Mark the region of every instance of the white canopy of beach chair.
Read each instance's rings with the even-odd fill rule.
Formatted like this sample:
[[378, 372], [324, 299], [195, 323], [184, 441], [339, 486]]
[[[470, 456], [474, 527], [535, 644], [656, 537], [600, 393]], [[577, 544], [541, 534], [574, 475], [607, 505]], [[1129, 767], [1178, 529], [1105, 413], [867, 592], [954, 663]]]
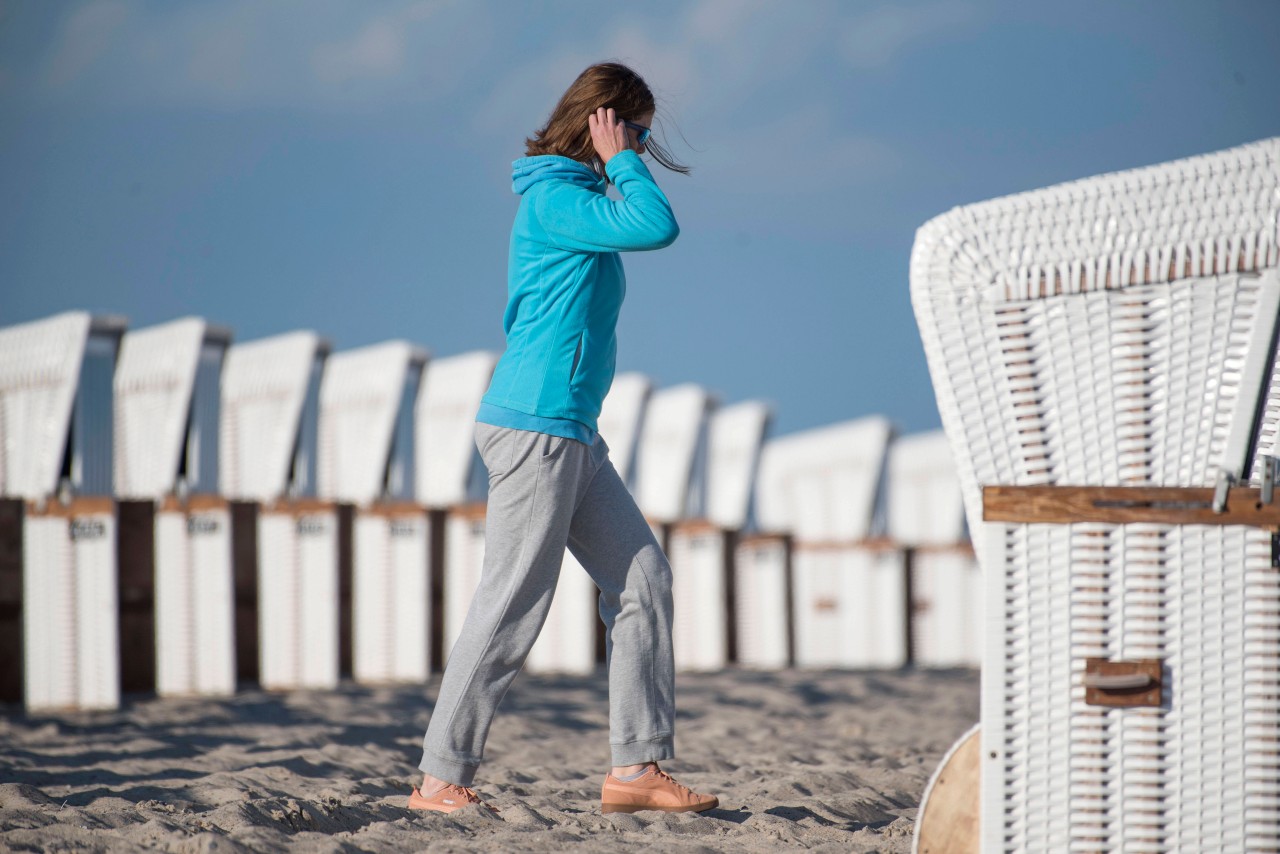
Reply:
[[707, 419], [716, 406], [707, 390], [695, 384], [687, 383], [655, 391], [650, 397], [640, 438], [637, 462], [636, 497], [640, 509], [652, 522], [666, 524], [689, 518], [701, 518], [704, 514], [707, 455]]
[[[0, 329], [0, 495], [37, 501], [57, 495], [67, 443], [74, 426], [82, 428], [72, 437], [72, 469], [68, 486], [77, 494], [111, 495], [112, 488], [112, 416], [110, 380], [123, 321], [113, 318], [95, 317], [86, 312], [71, 312]], [[83, 372], [104, 359], [107, 382], [106, 400], [81, 400], [81, 406], [75, 407], [78, 393], [99, 394], [99, 389], [80, 386]]]
[[747, 523], [761, 452], [772, 416], [772, 407], [761, 401], [744, 401], [720, 409], [711, 416], [709, 427], [709, 447], [706, 512], [707, 520], [723, 530], [737, 531], [744, 528]]
[[231, 332], [209, 325], [202, 318], [189, 317], [142, 329], [130, 330], [123, 338], [115, 376], [115, 492], [120, 498], [152, 499], [180, 492], [217, 493], [220, 374]]
[[476, 494], [472, 487], [475, 468], [481, 464], [474, 442], [475, 417], [497, 362], [497, 357], [490, 352], [477, 351], [431, 361], [424, 372], [416, 410], [417, 435], [416, 454], [417, 465], [416, 488], [417, 499], [429, 507], [442, 509], [484, 499], [484, 493]]
[[769, 532], [792, 532], [799, 541], [826, 542], [853, 542], [870, 537], [887, 448], [892, 434], [891, 424], [882, 416], [872, 416], [796, 433], [770, 440], [763, 447], [756, 487], [756, 510], [759, 529]]
[[[405, 341], [392, 341], [335, 353], [328, 358], [320, 392], [318, 489], [320, 497], [362, 505], [384, 498], [411, 499], [415, 474], [412, 419], [423, 368], [427, 360], [426, 352]], [[406, 419], [408, 428], [394, 448], [398, 428]]]
[[633, 464], [649, 398], [653, 388], [652, 381], [642, 373], [630, 372], [617, 375], [604, 401], [598, 421], [598, 431], [608, 445], [610, 460], [624, 483], [633, 482]]
[[944, 432], [940, 430], [896, 438], [889, 449], [887, 496], [887, 534], [894, 542], [906, 547], [953, 545], [966, 541], [966, 534], [963, 497], [950, 444]]
[[300, 331], [230, 346], [224, 366], [222, 384], [222, 417], [219, 476], [222, 493], [228, 498], [268, 502], [288, 496], [315, 495], [319, 386], [329, 345], [313, 332]]

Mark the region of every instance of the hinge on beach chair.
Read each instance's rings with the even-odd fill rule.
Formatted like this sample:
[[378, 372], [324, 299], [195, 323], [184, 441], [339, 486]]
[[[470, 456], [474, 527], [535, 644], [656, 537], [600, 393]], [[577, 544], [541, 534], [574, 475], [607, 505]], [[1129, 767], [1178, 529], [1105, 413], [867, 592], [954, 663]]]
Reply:
[[1272, 505], [1274, 498], [1274, 487], [1277, 471], [1277, 458], [1270, 455], [1260, 455], [1261, 469], [1260, 499], [1263, 504]]
[[1219, 514], [1225, 513], [1227, 504], [1228, 493], [1235, 480], [1233, 474], [1225, 469], [1221, 469], [1214, 491], [1212, 507], [1214, 513]]

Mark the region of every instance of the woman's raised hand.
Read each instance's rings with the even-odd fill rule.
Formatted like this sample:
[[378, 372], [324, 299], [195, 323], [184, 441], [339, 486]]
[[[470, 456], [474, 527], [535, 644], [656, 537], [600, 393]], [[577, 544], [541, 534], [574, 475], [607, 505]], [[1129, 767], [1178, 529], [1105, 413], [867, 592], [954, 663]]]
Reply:
[[614, 109], [601, 107], [593, 114], [589, 115], [588, 122], [594, 148], [602, 163], [607, 164], [612, 157], [620, 152], [629, 148], [625, 125], [617, 117]]

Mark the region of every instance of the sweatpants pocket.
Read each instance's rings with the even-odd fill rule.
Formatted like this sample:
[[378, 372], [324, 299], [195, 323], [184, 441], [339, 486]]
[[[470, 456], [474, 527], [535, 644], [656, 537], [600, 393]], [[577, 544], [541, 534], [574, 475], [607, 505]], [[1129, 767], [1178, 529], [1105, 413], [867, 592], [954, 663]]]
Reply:
[[561, 457], [572, 440], [567, 438], [548, 434], [542, 434], [539, 442], [540, 462], [551, 462]]
[[475, 443], [491, 482], [494, 478], [510, 472], [515, 457], [516, 443], [513, 430], [477, 422], [475, 430]]

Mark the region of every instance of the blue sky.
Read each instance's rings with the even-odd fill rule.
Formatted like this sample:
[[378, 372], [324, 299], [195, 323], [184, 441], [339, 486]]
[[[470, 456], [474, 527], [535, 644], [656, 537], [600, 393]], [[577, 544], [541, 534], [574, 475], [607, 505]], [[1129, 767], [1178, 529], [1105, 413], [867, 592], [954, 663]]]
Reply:
[[326, 334], [339, 349], [403, 337], [444, 356], [479, 348], [501, 350], [507, 238], [517, 198], [510, 192], [510, 162], [577, 72], [595, 60], [620, 59], [640, 70], [663, 101], [659, 124], [673, 150], [695, 168], [690, 178], [655, 170], [683, 227], [669, 250], [627, 256], [628, 298], [619, 327], [619, 369], [645, 371], [661, 385], [699, 381], [727, 402], [760, 397], [776, 405], [775, 434], [881, 412], [906, 433], [932, 428], [939, 420], [908, 295], [907, 265], [916, 227], [951, 207], [1085, 176], [1193, 155], [1280, 134], [1280, 2], [925, 0], [921, 2], [755, 2], [728, 0], [635, 3], [375, 2], [316, 0], [0, 2], [0, 325], [76, 308], [123, 314], [138, 327], [193, 313], [233, 328], [239, 341], [305, 327]]

